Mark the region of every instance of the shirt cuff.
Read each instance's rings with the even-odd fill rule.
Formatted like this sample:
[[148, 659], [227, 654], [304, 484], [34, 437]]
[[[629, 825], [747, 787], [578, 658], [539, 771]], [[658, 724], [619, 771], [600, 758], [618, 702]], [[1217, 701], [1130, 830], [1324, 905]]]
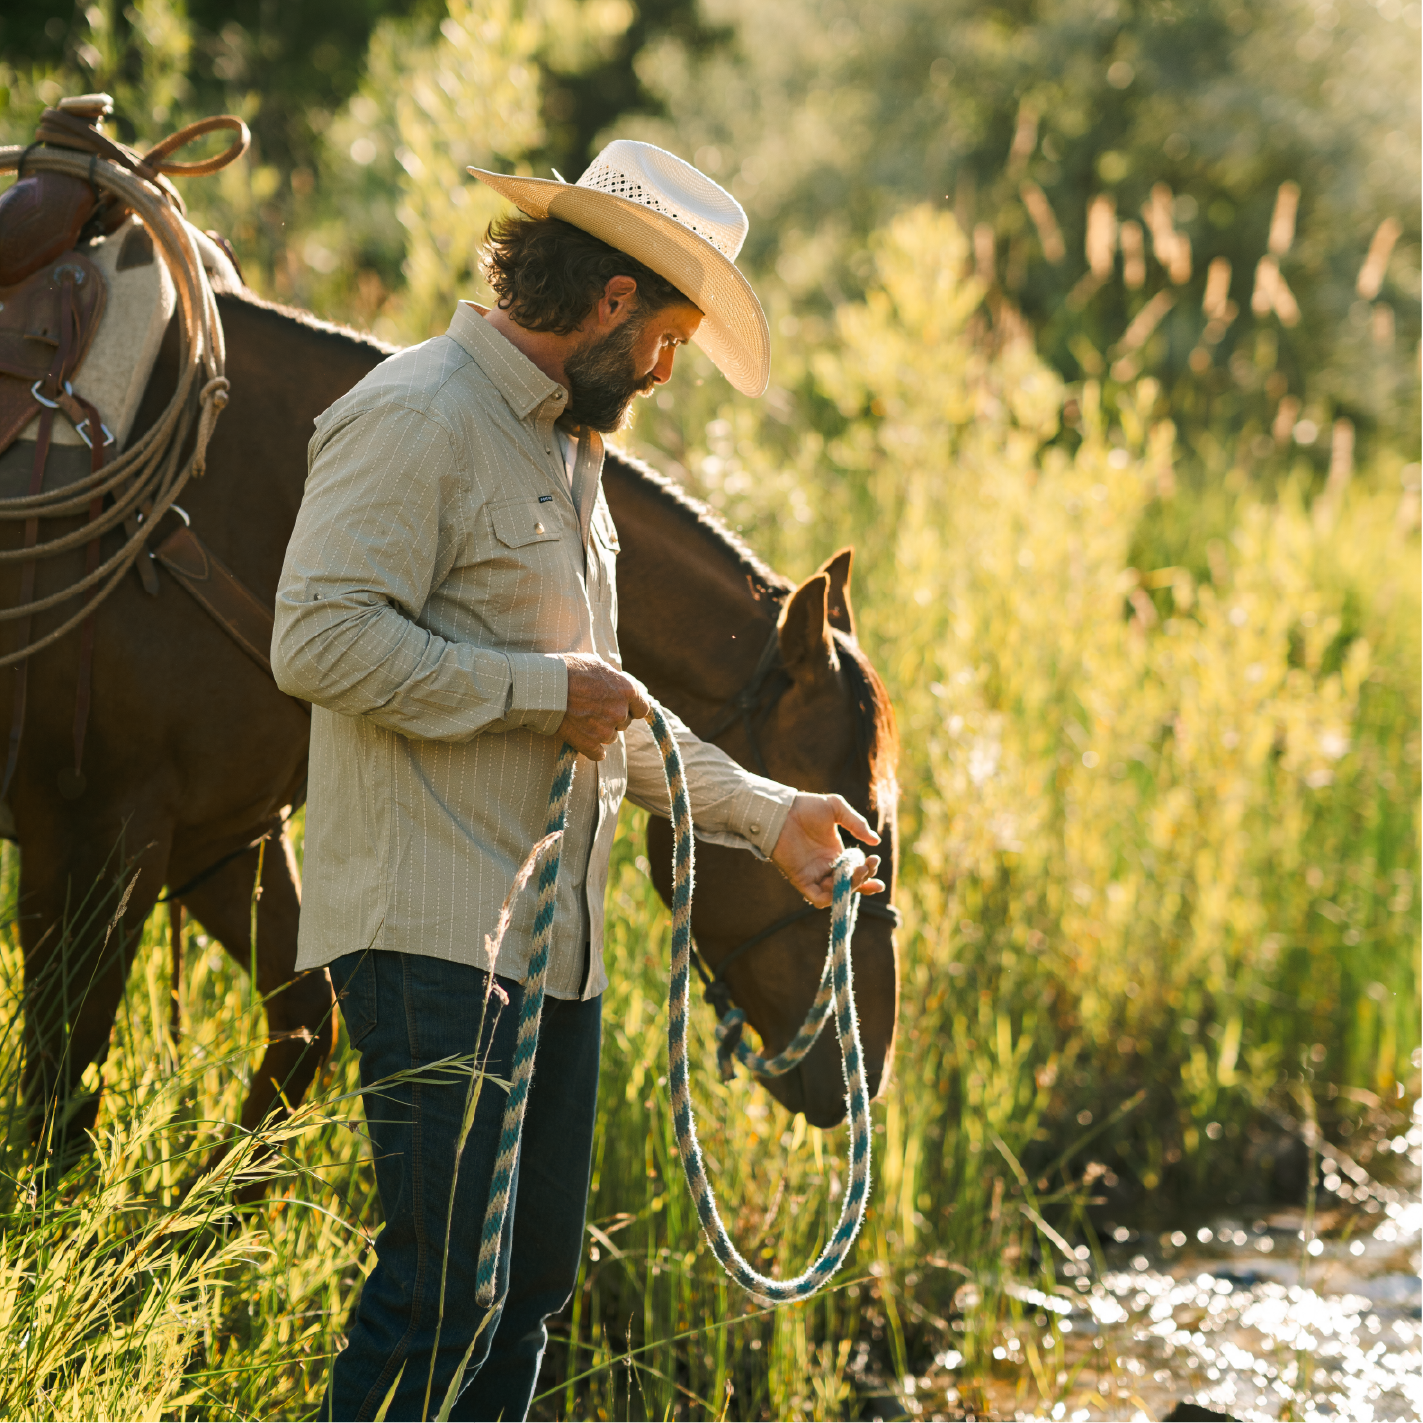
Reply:
[[761, 777], [748, 777], [753, 783], [738, 797], [732, 822], [727, 828], [740, 835], [767, 859], [771, 857], [795, 798], [800, 793], [795, 789]]
[[558, 655], [534, 653], [506, 653], [511, 679], [510, 699], [505, 719], [509, 727], [523, 727], [544, 735], [553, 735], [562, 723], [567, 709], [568, 677], [566, 663]]

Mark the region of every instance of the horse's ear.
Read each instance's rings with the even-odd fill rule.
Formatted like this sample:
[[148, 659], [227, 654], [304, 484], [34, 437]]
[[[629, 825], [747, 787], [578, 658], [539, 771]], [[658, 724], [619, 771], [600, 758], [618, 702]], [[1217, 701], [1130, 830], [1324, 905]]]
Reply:
[[825, 573], [817, 573], [800, 586], [792, 596], [783, 613], [779, 629], [779, 644], [784, 665], [793, 678], [834, 666], [836, 659], [827, 608], [831, 582]]
[[829, 578], [827, 610], [828, 621], [832, 627], [851, 637], [855, 636], [854, 616], [850, 596], [851, 571], [853, 556], [853, 547], [846, 547], [831, 557], [818, 571]]

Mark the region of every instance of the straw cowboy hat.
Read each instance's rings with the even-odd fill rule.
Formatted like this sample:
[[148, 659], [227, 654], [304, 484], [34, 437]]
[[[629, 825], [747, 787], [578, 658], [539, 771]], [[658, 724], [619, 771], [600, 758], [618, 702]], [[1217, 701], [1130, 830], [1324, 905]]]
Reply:
[[750, 284], [734, 265], [748, 230], [747, 214], [730, 194], [685, 161], [644, 141], [616, 140], [605, 147], [577, 183], [493, 173], [473, 167], [467, 170], [533, 218], [554, 217], [592, 234], [665, 277], [704, 313], [695, 339], [738, 392], [758, 397], [767, 387], [769, 375], [769, 326]]

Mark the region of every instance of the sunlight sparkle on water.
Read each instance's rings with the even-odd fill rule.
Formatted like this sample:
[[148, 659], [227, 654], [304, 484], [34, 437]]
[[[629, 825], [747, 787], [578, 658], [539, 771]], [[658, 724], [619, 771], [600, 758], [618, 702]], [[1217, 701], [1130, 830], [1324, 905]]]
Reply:
[[[1066, 1395], [1034, 1409], [1018, 1396], [988, 1390], [997, 1416], [1021, 1418], [1112, 1419], [1163, 1417], [1177, 1402], [1188, 1401], [1254, 1423], [1281, 1418], [1340, 1418], [1360, 1423], [1423, 1417], [1423, 1360], [1418, 1247], [1423, 1228], [1423, 1203], [1393, 1200], [1375, 1215], [1362, 1215], [1341, 1240], [1305, 1233], [1302, 1213], [1284, 1211], [1245, 1230], [1233, 1221], [1161, 1237], [1166, 1259], [1127, 1253], [1120, 1239], [1107, 1246], [1109, 1267], [1097, 1279], [1075, 1278], [1073, 1295], [1013, 1286], [1015, 1298], [1054, 1311], [1039, 1349], [1052, 1349], [1054, 1329], [1075, 1380]], [[1021, 1357], [1012, 1346], [997, 1352], [1000, 1367]]]

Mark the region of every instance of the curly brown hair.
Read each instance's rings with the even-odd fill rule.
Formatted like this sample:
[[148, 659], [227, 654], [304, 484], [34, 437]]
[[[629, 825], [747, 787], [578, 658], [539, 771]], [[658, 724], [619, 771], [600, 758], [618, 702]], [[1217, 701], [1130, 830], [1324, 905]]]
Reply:
[[533, 218], [518, 212], [494, 220], [487, 230], [483, 258], [483, 273], [497, 296], [499, 309], [507, 311], [517, 324], [527, 330], [569, 334], [579, 326], [602, 295], [607, 282], [616, 275], [627, 275], [637, 283], [638, 310], [649, 315], [675, 304], [694, 304], [674, 285], [648, 267], [581, 229], [554, 218]]

